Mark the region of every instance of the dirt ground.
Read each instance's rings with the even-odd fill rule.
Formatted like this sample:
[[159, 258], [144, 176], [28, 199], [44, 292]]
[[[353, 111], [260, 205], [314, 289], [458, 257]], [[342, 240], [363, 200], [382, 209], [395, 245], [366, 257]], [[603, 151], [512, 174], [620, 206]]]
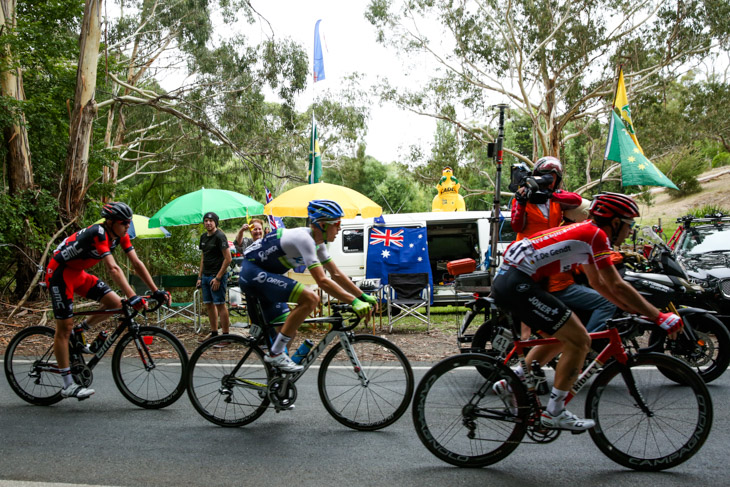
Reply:
[[[458, 353], [456, 334], [456, 315], [432, 315], [433, 324], [430, 333], [409, 330], [407, 326], [396, 325], [392, 334], [388, 332], [385, 319], [381, 329], [377, 320], [375, 325], [374, 334], [382, 336], [395, 343], [411, 361], [435, 362], [441, 359]], [[5, 349], [14, 335], [25, 327], [40, 324], [53, 327], [54, 322], [45, 318], [49, 309], [47, 302], [31, 303], [11, 319], [7, 318], [12, 309], [9, 304], [0, 302], [0, 355], [4, 355]], [[172, 324], [168, 327], [183, 343], [188, 353], [192, 354], [201, 339], [208, 336], [209, 330], [207, 319], [204, 319], [202, 332], [197, 335], [189, 324], [178, 323]], [[303, 325], [289, 350], [295, 350], [302, 341], [308, 338], [317, 343], [325, 334], [328, 329], [309, 327]], [[86, 332], [87, 338], [93, 338], [102, 330], [111, 330], [117, 325], [113, 322], [107, 321]], [[371, 323], [367, 327], [360, 325], [355, 331], [359, 333], [373, 333], [373, 327]], [[247, 335], [247, 329], [235, 326], [231, 326], [232, 333]], [[232, 324], [242, 319], [233, 317]]]

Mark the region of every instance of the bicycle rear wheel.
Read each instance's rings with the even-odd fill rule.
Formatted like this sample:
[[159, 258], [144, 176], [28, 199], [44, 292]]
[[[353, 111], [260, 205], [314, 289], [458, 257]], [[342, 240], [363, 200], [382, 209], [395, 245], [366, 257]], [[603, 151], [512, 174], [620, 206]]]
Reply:
[[369, 431], [381, 429], [394, 423], [404, 414], [410, 403], [414, 386], [413, 372], [408, 360], [401, 350], [393, 343], [383, 338], [370, 335], [354, 335], [349, 340], [367, 383], [362, 383], [359, 373], [341, 342], [334, 346], [323, 359], [318, 376], [318, 388], [320, 397], [327, 411], [340, 423], [356, 430]]
[[62, 401], [61, 390], [64, 384], [60, 373], [47, 370], [51, 368], [57, 369], [57, 364], [53, 349], [55, 330], [44, 326], [32, 326], [21, 331], [12, 338], [5, 351], [4, 364], [5, 375], [12, 390], [22, 399], [32, 404], [39, 405], [50, 405]]
[[[481, 467], [495, 463], [505, 458], [519, 445], [527, 430], [527, 420], [530, 408], [525, 387], [513, 372], [508, 367], [489, 357], [479, 354], [463, 354], [444, 359], [427, 372], [416, 388], [412, 410], [414, 426], [419, 438], [429, 451], [445, 462], [461, 467]], [[510, 404], [506, 404], [492, 390], [493, 384], [504, 379], [511, 386], [514, 398], [509, 398]], [[517, 407], [517, 416], [513, 415], [510, 409]]]
[[115, 383], [123, 396], [135, 405], [149, 409], [159, 409], [171, 405], [184, 393], [185, 387], [184, 377], [188, 361], [188, 354], [181, 342], [170, 332], [161, 328], [152, 326], [142, 326], [138, 333], [130, 332], [124, 335], [116, 347], [112, 359], [112, 372]]
[[[596, 378], [587, 395], [585, 410], [586, 417], [595, 420], [596, 426], [589, 431], [594, 442], [603, 453], [617, 463], [636, 470], [657, 471], [677, 466], [693, 456], [702, 446], [711, 430], [713, 415], [713, 409], [710, 395], [704, 382], [690, 367], [680, 360], [659, 353], [650, 353], [633, 356], [627, 365], [614, 362], [607, 366]], [[664, 371], [681, 380], [678, 384], [665, 376]], [[631, 393], [631, 379], [636, 383], [635, 392]], [[646, 410], [641, 409], [641, 403], [647, 406]]]
[[234, 335], [221, 335], [207, 340], [197, 348], [191, 357], [187, 374], [188, 395], [196, 411], [209, 421], [220, 426], [235, 427], [250, 423], [262, 415], [269, 404], [267, 389], [271, 372], [269, 366], [264, 362], [261, 350], [257, 346], [252, 346], [249, 339]]

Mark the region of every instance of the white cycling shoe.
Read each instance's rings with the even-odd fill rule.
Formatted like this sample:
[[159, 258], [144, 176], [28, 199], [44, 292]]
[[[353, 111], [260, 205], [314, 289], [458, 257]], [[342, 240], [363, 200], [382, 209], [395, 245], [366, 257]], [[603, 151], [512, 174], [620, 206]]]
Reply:
[[83, 400], [88, 398], [95, 393], [95, 390], [93, 389], [86, 388], [78, 384], [74, 383], [69, 386], [61, 390], [61, 396], [64, 398], [76, 398], [79, 400]]
[[280, 371], [289, 373], [293, 373], [302, 371], [304, 367], [293, 362], [289, 356], [285, 353], [281, 353], [277, 355], [272, 356], [268, 352], [264, 357], [264, 361]]
[[551, 429], [557, 429], [573, 431], [583, 431], [595, 427], [595, 421], [588, 419], [582, 419], [571, 413], [565, 408], [559, 415], [555, 416], [544, 410], [541, 416], [541, 425], [546, 428]]

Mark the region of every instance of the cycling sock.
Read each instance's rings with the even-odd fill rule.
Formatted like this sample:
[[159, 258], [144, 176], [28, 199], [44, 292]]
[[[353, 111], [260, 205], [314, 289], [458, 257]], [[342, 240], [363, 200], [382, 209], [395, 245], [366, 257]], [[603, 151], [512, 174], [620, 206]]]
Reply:
[[553, 416], [559, 415], [565, 408], [565, 400], [568, 394], [568, 391], [564, 391], [553, 387], [551, 392], [550, 397], [548, 404], [546, 408], [547, 412]]
[[73, 376], [72, 376], [70, 367], [60, 369], [60, 371], [64, 384], [64, 388], [66, 388], [73, 384]]
[[283, 353], [291, 338], [281, 333], [278, 333], [273, 345], [272, 346], [270, 351], [270, 355], [277, 355]]
[[211, 337], [213, 337], [218, 336], [219, 332], [216, 330], [212, 331], [211, 332]]

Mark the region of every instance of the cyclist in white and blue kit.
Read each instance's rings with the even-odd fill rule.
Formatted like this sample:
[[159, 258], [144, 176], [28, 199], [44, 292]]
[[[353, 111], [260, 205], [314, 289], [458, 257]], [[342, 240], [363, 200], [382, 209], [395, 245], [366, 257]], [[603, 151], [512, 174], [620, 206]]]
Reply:
[[[294, 338], [300, 325], [316, 308], [319, 302], [319, 296], [300, 283], [284, 275], [288, 270], [304, 264], [322, 291], [343, 302], [352, 304], [354, 312], [360, 317], [369, 316], [376, 302], [375, 298], [362, 292], [335, 264], [329, 254], [326, 244], [333, 241], [339, 230], [344, 212], [337, 202], [329, 200], [313, 200], [308, 204], [309, 227], [280, 229], [255, 242], [245, 250], [239, 278], [239, 284], [243, 293], [255, 295], [261, 302], [267, 324], [282, 325], [268, 353], [264, 358], [266, 362], [284, 372], [299, 372], [304, 366], [295, 364], [285, 352], [286, 345]], [[287, 303], [297, 303], [296, 307], [290, 311]], [[332, 277], [326, 277], [326, 269]]]

